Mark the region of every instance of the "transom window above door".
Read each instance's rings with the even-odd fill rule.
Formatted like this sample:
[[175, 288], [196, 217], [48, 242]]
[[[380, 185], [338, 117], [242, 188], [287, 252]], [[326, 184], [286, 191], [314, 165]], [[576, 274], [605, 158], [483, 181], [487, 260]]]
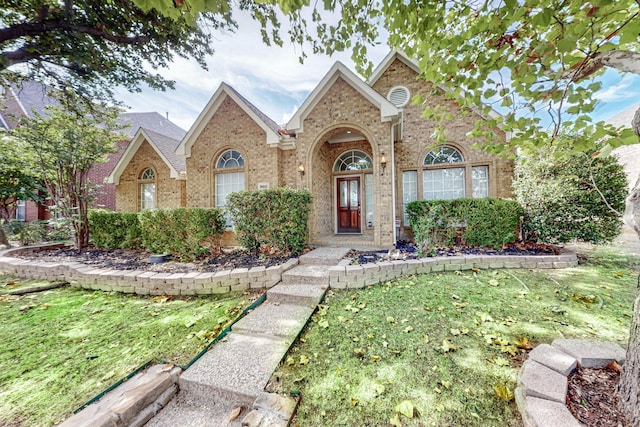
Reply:
[[370, 156], [364, 152], [359, 150], [349, 150], [342, 154], [336, 161], [333, 168], [334, 172], [349, 171], [373, 169], [373, 163]]

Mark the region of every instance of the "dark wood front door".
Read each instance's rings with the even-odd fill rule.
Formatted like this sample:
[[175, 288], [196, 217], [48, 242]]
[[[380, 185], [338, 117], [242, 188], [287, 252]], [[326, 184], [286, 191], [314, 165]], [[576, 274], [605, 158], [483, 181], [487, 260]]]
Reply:
[[337, 193], [338, 233], [361, 233], [361, 194], [360, 177], [350, 177], [348, 178], [337, 178]]

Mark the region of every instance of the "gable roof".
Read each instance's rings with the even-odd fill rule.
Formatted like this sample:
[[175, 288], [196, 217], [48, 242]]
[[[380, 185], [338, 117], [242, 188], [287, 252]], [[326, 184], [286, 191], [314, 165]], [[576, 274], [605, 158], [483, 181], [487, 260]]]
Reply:
[[137, 151], [144, 142], [148, 142], [163, 161], [170, 168], [170, 177], [176, 179], [182, 178], [181, 173], [186, 172], [186, 160], [175, 155], [175, 151], [180, 142], [179, 140], [158, 133], [148, 129], [139, 128], [131, 141], [118, 161], [110, 175], [106, 178], [106, 182], [112, 184], [119, 184], [120, 177], [134, 156]]
[[33, 117], [33, 111], [41, 115], [46, 115], [46, 106], [58, 104], [58, 101], [52, 98], [47, 95], [47, 89], [44, 84], [34, 81], [23, 81], [18, 83], [11, 83], [4, 87], [0, 93], [0, 125], [6, 129], [12, 129], [18, 124], [18, 120], [23, 117]]
[[180, 140], [185, 136], [186, 131], [178, 126], [162, 115], [157, 112], [128, 112], [119, 114], [117, 122], [127, 127], [121, 131], [133, 138], [140, 127], [174, 139]]
[[266, 135], [266, 143], [269, 145], [277, 145], [286, 133], [278, 124], [267, 116], [229, 85], [223, 82], [214, 93], [207, 104], [177, 148], [175, 153], [180, 156], [190, 157], [191, 153], [191, 149], [196, 140], [226, 98], [227, 97], [231, 98], [253, 121], [265, 131]]
[[343, 80], [370, 102], [379, 108], [382, 122], [391, 120], [399, 115], [400, 109], [394, 105], [362, 80], [342, 63], [338, 61], [333, 66], [307, 98], [292, 117], [287, 124], [287, 130], [294, 133], [303, 131], [303, 121], [306, 116], [339, 78]]
[[396, 59], [402, 62], [418, 74], [420, 74], [420, 70], [418, 62], [415, 60], [410, 58], [403, 52], [395, 50], [391, 50], [385, 57], [381, 62], [374, 70], [366, 82], [371, 86], [373, 86]]

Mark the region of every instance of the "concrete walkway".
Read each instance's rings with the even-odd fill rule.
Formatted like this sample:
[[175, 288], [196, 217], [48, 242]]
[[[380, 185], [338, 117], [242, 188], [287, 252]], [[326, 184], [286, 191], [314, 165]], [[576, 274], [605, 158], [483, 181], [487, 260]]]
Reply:
[[319, 248], [300, 257], [298, 265], [283, 274], [281, 283], [268, 290], [265, 302], [234, 325], [231, 332], [180, 376], [178, 394], [172, 401], [147, 423], [147, 427], [202, 426], [287, 426], [290, 417], [295, 409], [296, 402], [291, 398], [266, 393], [264, 390], [272, 374], [322, 299], [329, 286], [329, 266], [335, 265], [345, 256], [349, 249], [343, 248]]

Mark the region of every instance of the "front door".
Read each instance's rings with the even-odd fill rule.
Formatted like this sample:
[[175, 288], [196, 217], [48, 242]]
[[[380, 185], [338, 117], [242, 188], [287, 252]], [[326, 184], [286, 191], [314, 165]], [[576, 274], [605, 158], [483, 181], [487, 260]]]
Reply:
[[360, 177], [349, 177], [347, 178], [337, 178], [337, 205], [338, 233], [361, 233], [361, 194]]

